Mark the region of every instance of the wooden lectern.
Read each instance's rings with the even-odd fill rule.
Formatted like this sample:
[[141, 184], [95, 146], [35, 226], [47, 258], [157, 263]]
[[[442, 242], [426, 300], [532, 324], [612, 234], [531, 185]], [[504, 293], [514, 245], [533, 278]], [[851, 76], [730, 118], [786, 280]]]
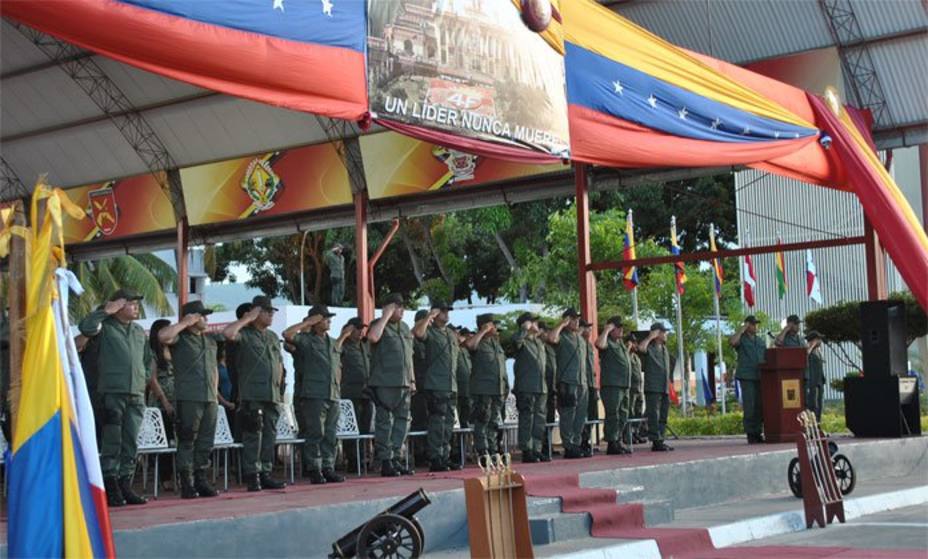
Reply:
[[764, 432], [766, 442], [772, 443], [791, 442], [796, 441], [801, 430], [797, 415], [805, 409], [804, 376], [807, 364], [807, 356], [806, 349], [802, 347], [776, 347], [767, 349], [765, 355], [765, 363], [760, 366]]

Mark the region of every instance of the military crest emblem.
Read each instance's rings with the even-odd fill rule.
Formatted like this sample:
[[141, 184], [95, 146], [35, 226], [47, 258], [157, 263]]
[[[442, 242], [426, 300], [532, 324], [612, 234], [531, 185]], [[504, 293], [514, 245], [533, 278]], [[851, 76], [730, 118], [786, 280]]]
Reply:
[[282, 186], [280, 178], [274, 171], [270, 163], [270, 156], [255, 158], [250, 162], [242, 179], [241, 186], [251, 199], [255, 213], [267, 210], [274, 206], [274, 200]]
[[103, 187], [88, 193], [89, 207], [87, 213], [91, 216], [95, 226], [103, 236], [108, 236], [115, 232], [118, 225], [118, 221], [119, 211], [113, 187], [114, 182], [107, 182]]
[[474, 179], [476, 167], [478, 163], [478, 157], [474, 155], [440, 146], [435, 146], [432, 151], [433, 156], [447, 166], [450, 174], [446, 184], [451, 185], [460, 182]]

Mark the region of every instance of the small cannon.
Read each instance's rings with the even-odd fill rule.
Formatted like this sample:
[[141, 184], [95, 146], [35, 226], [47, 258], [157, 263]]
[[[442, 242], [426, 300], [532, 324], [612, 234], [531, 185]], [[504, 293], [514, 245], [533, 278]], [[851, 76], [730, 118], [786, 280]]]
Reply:
[[421, 488], [345, 535], [332, 545], [331, 559], [380, 557], [415, 558], [419, 557], [424, 549], [424, 531], [414, 515], [431, 503], [426, 492]]
[[[850, 494], [856, 486], [856, 476], [855, 471], [850, 461], [845, 455], [838, 453], [838, 446], [834, 441], [828, 440], [827, 445], [833, 464], [838, 485], [838, 488], [843, 496]], [[790, 461], [788, 468], [788, 484], [791, 491], [796, 498], [802, 498], [802, 486], [800, 476], [800, 461], [797, 456]]]

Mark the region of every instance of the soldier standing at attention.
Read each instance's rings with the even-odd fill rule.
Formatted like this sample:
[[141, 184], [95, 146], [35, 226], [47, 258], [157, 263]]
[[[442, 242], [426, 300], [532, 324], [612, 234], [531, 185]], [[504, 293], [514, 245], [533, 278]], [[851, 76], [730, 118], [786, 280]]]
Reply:
[[330, 304], [334, 306], [340, 305], [344, 299], [345, 283], [345, 268], [342, 244], [336, 243], [325, 253], [324, 258], [325, 264], [329, 271], [330, 289]]
[[549, 460], [547, 454], [542, 455], [542, 442], [545, 438], [546, 432], [545, 422], [547, 398], [547, 388], [545, 378], [547, 352], [537, 324], [538, 317], [530, 313], [522, 313], [517, 320], [518, 332], [511, 338], [516, 351], [514, 367], [515, 378], [514, 389], [519, 416], [518, 433], [518, 441], [522, 454], [522, 463], [532, 463]]
[[458, 361], [456, 373], [458, 402], [457, 400], [459, 422], [462, 427], [472, 425], [471, 415], [472, 403], [470, 392], [470, 379], [472, 372], [472, 365], [470, 353], [466, 347], [466, 342], [473, 334], [467, 327], [461, 327], [457, 333], [457, 337], [459, 344]]
[[[347, 339], [343, 342], [341, 358], [342, 371], [341, 388], [341, 398], [351, 400], [360, 434], [371, 434], [371, 424], [373, 416], [373, 405], [370, 400], [368, 390], [368, 381], [370, 377], [370, 348], [365, 338], [367, 326], [357, 317], [353, 317], [347, 323], [345, 328], [350, 328], [350, 333]], [[356, 463], [355, 448], [350, 445], [345, 445], [345, 452], [348, 463]], [[366, 462], [366, 440], [362, 447], [362, 462]]]
[[584, 457], [591, 457], [593, 453], [593, 438], [592, 433], [593, 429], [598, 429], [598, 425], [589, 422], [599, 419], [599, 392], [596, 382], [595, 359], [595, 349], [592, 339], [592, 324], [584, 320], [580, 320], [581, 336], [586, 344], [586, 374], [588, 395], [587, 400], [587, 411], [582, 433], [581, 449]]
[[815, 413], [817, 420], [820, 421], [822, 412], [824, 387], [825, 383], [824, 364], [822, 353], [822, 337], [817, 331], [812, 330], [804, 337], [808, 343], [807, 351], [808, 355], [808, 362], [805, 374], [806, 398], [806, 407]]
[[763, 430], [762, 403], [760, 388], [760, 374], [759, 365], [764, 362], [766, 347], [763, 339], [757, 335], [757, 328], [758, 320], [752, 315], [748, 315], [745, 319], [742, 327], [730, 337], [729, 342], [732, 347], [736, 349], [737, 357], [737, 363], [735, 378], [740, 384], [744, 412], [743, 421], [744, 430], [749, 444], [764, 443]]
[[[427, 431], [428, 427], [429, 413], [426, 396], [422, 389], [424, 385], [427, 366], [425, 343], [413, 335], [413, 369], [415, 383], [418, 389], [411, 397], [410, 411], [411, 419], [409, 430], [415, 432]], [[414, 454], [413, 459], [415, 463], [421, 463], [426, 459], [427, 451], [427, 445], [414, 445], [413, 450]], [[413, 322], [414, 326], [429, 315], [429, 310], [421, 309], [415, 313]]]
[[477, 315], [478, 332], [466, 342], [466, 346], [472, 354], [472, 374], [471, 378], [472, 418], [474, 425], [474, 440], [475, 450], [478, 456], [499, 453], [497, 434], [499, 430], [500, 415], [503, 411], [508, 391], [508, 379], [505, 363], [505, 353], [500, 343], [493, 313]]
[[663, 323], [657, 322], [651, 325], [649, 336], [639, 344], [638, 351], [643, 355], [644, 385], [648, 423], [648, 437], [652, 443], [652, 451], [669, 451], [674, 449], [663, 441], [669, 407], [669, 388], [672, 381], [670, 359], [666, 346], [667, 330]]
[[352, 326], [346, 326], [337, 340], [328, 335], [333, 315], [325, 305], [314, 305], [303, 321], [287, 328], [283, 333], [284, 340], [293, 346], [294, 362], [296, 376], [294, 394], [298, 402], [298, 412], [301, 416], [306, 440], [302, 454], [304, 474], [313, 484], [340, 483], [345, 478], [334, 471], [337, 446], [336, 430], [340, 412], [338, 401], [340, 397], [341, 365], [342, 345], [351, 334]]
[[620, 316], [612, 316], [607, 322], [596, 342], [600, 357], [601, 374], [600, 383], [605, 415], [604, 430], [607, 443], [607, 455], [630, 454], [630, 450], [622, 445], [621, 436], [624, 431], [629, 411], [629, 391], [632, 377], [629, 352], [624, 337], [624, 327]]
[[[633, 332], [625, 336], [625, 341], [628, 352], [631, 375], [630, 388], [630, 401], [629, 408], [631, 417], [641, 418], [644, 414], [644, 393], [643, 388], [644, 384], [642, 366], [640, 358], [637, 351], [637, 343]], [[639, 428], [635, 432], [633, 438], [633, 442], [640, 443], [646, 440], [640, 433], [640, 423], [638, 423]]]
[[218, 400], [217, 336], [207, 333], [207, 317], [213, 311], [204, 307], [202, 301], [192, 301], [182, 306], [180, 322], [161, 329], [158, 335], [159, 342], [170, 347], [175, 373], [175, 393], [177, 416], [177, 466], [180, 477], [182, 498], [213, 497], [219, 494], [210, 484], [207, 477], [215, 435]]
[[368, 340], [372, 347], [370, 387], [376, 408], [375, 421], [375, 439], [376, 459], [381, 462], [381, 476], [390, 477], [413, 473], [399, 464], [410, 423], [410, 398], [416, 387], [413, 370], [413, 336], [408, 326], [402, 322], [404, 301], [401, 295], [394, 293], [386, 298], [381, 317], [372, 323], [368, 332]]
[[774, 343], [776, 347], [805, 347], [806, 345], [800, 334], [800, 327], [801, 321], [798, 315], [790, 315], [787, 319], [786, 325], [776, 337]]
[[557, 383], [556, 379], [557, 361], [557, 354], [554, 346], [548, 343], [549, 329], [544, 322], [538, 321], [541, 339], [545, 342], [546, 358], [546, 364], [545, 377], [547, 393], [546, 410], [546, 430], [541, 452], [546, 462], [550, 460], [549, 456], [559, 453], [550, 448], [550, 433], [547, 429], [547, 424], [552, 424], [555, 422], [557, 406]]
[[422, 389], [428, 413], [427, 428], [427, 446], [431, 472], [440, 472], [461, 468], [457, 462], [453, 467], [450, 461], [451, 444], [454, 426], [454, 413], [457, 396], [457, 383], [456, 374], [458, 366], [459, 343], [455, 333], [448, 325], [451, 305], [435, 300], [426, 316], [416, 322], [413, 332], [415, 338], [422, 343], [424, 351], [424, 375]]
[[557, 365], [557, 395], [561, 435], [564, 445], [564, 457], [571, 459], [584, 457], [580, 446], [582, 431], [586, 420], [588, 396], [586, 376], [587, 358], [587, 342], [580, 337], [579, 313], [571, 308], [562, 313], [562, 321], [549, 334], [549, 342], [556, 347]]
[[244, 469], [248, 491], [259, 491], [263, 489], [283, 489], [287, 484], [270, 477], [274, 462], [276, 435], [276, 424], [279, 416], [278, 405], [281, 401], [281, 391], [284, 375], [280, 343], [276, 334], [269, 329], [276, 311], [268, 296], [255, 296], [252, 302], [252, 308], [240, 319], [227, 326], [223, 331], [224, 338], [235, 346], [235, 370], [238, 376], [243, 452]]
[[101, 397], [103, 416], [102, 440], [100, 448], [102, 469], [109, 506], [118, 507], [127, 504], [145, 504], [147, 500], [133, 492], [131, 485], [136, 466], [137, 438], [143, 416], [145, 387], [154, 376], [153, 358], [148, 340], [142, 327], [133, 322], [138, 319], [141, 295], [129, 290], [121, 289], [116, 291], [102, 308], [94, 311], [82, 320], [79, 326], [80, 333], [97, 346], [97, 390]]

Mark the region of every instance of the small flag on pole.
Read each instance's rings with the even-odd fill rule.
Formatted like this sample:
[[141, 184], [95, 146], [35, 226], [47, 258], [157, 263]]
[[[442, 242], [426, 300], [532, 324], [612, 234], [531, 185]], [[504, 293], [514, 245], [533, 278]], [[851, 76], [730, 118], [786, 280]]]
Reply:
[[[713, 271], [714, 282], [716, 294], [719, 299], [721, 299], [721, 292], [724, 279], [723, 271], [720, 262], [718, 258], [713, 258], [711, 264]], [[710, 251], [716, 254], [717, 250], [716, 244], [714, 224], [710, 224]]]
[[749, 307], [753, 308], [755, 303], [756, 277], [752, 260], [751, 255], [745, 255], [743, 265], [742, 276], [743, 274], [744, 292], [744, 296], [745, 302]]
[[[633, 228], [633, 213], [630, 208], [627, 213], [626, 230], [624, 237], [623, 252], [623, 259], [628, 260], [634, 260], [636, 256]], [[623, 274], [623, 282], [627, 290], [634, 290], [638, 284], [638, 275], [636, 266], [631, 266], [624, 269]]]
[[[676, 287], [678, 294], [682, 296], [685, 291], [685, 284], [687, 280], [684, 264], [681, 260], [674, 263], [676, 279]], [[675, 215], [671, 217], [671, 251], [673, 255], [680, 255], [681, 253], [677, 238]]]
[[[787, 293], [788, 287], [786, 278], [785, 257], [783, 250], [778, 250], [775, 254], [777, 288], [777, 290], [779, 299], [783, 299]], [[782, 242], [778, 235], [777, 242], [777, 246], [782, 247]]]
[[819, 304], [823, 303], [820, 288], [820, 283], [818, 279], [817, 273], [812, 254], [811, 249], [807, 249], [806, 264], [806, 277], [807, 295], [814, 301]]

